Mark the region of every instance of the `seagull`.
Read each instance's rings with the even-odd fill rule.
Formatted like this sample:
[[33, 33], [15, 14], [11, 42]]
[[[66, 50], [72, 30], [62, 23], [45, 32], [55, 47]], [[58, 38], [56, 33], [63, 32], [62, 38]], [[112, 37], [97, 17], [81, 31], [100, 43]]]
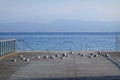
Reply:
[[50, 56], [51, 59], [55, 59], [55, 56], [53, 55]]
[[94, 55], [96, 53], [92, 53], [89, 55]]
[[21, 58], [24, 56], [22, 55], [18, 56]]
[[37, 59], [40, 59], [40, 56], [37, 56]]
[[29, 62], [30, 60], [31, 59], [27, 58], [26, 61]]
[[108, 54], [105, 55], [108, 57], [110, 57], [110, 55]]
[[18, 60], [14, 59], [10, 61], [16, 62]]
[[66, 57], [67, 56], [66, 51], [63, 55], [63, 57]]
[[60, 55], [56, 55], [56, 57], [60, 57]]
[[53, 56], [52, 59], [55, 59], [55, 56]]
[[73, 54], [73, 52], [70, 52], [70, 54]]
[[85, 54], [81, 54], [81, 56], [85, 56]]
[[81, 55], [83, 53], [78, 53], [78, 55]]
[[89, 58], [93, 58], [92, 54], [91, 56], [90, 54]]
[[65, 59], [65, 57], [60, 58], [63, 59]]
[[69, 57], [69, 55], [66, 55], [66, 57]]
[[49, 57], [47, 55], [42, 58], [48, 59], [47, 58]]
[[22, 60], [25, 60], [27, 58], [23, 57], [22, 56]]
[[98, 55], [99, 55], [103, 52], [100, 51], [98, 51]]

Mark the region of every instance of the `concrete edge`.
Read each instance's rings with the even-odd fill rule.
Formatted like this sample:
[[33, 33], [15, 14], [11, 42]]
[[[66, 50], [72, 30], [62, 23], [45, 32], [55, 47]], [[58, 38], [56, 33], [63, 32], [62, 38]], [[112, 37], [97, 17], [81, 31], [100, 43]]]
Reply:
[[14, 51], [16, 52], [12, 52], [2, 56], [0, 56], [0, 60], [1, 60], [8, 57], [18, 53], [19, 52]]

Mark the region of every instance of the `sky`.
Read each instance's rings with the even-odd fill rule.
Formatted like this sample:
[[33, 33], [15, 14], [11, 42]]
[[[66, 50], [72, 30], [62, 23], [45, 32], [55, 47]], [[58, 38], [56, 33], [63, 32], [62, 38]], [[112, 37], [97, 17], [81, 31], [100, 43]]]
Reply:
[[[100, 31], [98, 30], [94, 30], [95, 27], [97, 28], [102, 27], [100, 28], [102, 32], [102, 30], [109, 31], [117, 31], [117, 33], [120, 29], [120, 24], [118, 24], [120, 21], [120, 0], [0, 0], [0, 25], [0, 32], [4, 32], [8, 31], [9, 33], [9, 30], [7, 30], [8, 27], [2, 25], [4, 24], [17, 23], [21, 24], [22, 27], [22, 23], [27, 23], [25, 24], [31, 23], [44, 24], [48, 24], [46, 29], [42, 30], [43, 27], [44, 29], [44, 25], [42, 28], [41, 26], [36, 29], [38, 31], [47, 31], [49, 32], [49, 29], [47, 29], [48, 28], [53, 28], [50, 26], [56, 26], [52, 24], [56, 22], [59, 23], [56, 21], [64, 21], [69, 23], [70, 20], [70, 24], [76, 24], [73, 22], [77, 21], [81, 22], [82, 21], [86, 22], [87, 25], [89, 21], [93, 23], [98, 22], [98, 26], [90, 27], [91, 26], [86, 27], [78, 25], [79, 30], [77, 29], [73, 31], [81, 32], [83, 29], [84, 28], [84, 31], [89, 31], [89, 29], [93, 31]], [[67, 29], [63, 31], [69, 31], [72, 32], [72, 28], [73, 28], [76, 26], [71, 26], [69, 30], [69, 26], [66, 26], [62, 25], [58, 27], [57, 26], [52, 29], [51, 31], [56, 32], [60, 30], [61, 32], [62, 30], [62, 29], [66, 28]], [[102, 22], [111, 22], [113, 23], [112, 26], [109, 26], [109, 29], [107, 25], [99, 26], [99, 24]], [[21, 29], [18, 30], [11, 26], [10, 27], [14, 29], [10, 31], [24, 31]], [[29, 27], [24, 27], [24, 29], [27, 29]], [[113, 25], [114, 23], [115, 25], [115, 26]], [[28, 30], [31, 31], [33, 30]], [[55, 28], [55, 31], [54, 29]], [[92, 28], [94, 29], [91, 29]], [[35, 29], [34, 30], [35, 32]]]

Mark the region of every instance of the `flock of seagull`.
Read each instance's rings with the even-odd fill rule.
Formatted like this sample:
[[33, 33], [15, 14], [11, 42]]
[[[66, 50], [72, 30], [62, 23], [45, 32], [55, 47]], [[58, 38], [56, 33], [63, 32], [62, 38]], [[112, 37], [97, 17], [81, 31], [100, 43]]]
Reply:
[[[56, 54], [58, 55], [50, 55], [40, 56], [34, 57], [39, 60], [42, 59], [46, 59], [51, 58], [49, 59], [54, 59], [58, 57], [59, 58], [64, 59], [68, 57], [75, 52], [70, 52], [69, 54], [65, 52], [66, 53], [61, 54], [63, 55]], [[87, 57], [92, 58], [100, 56], [98, 55], [103, 55], [101, 51], [99, 51], [95, 52], [89, 53], [89, 56]], [[30, 60], [31, 59], [24, 57], [26, 56], [20, 55], [19, 56], [19, 57], [21, 60], [29, 62]], [[81, 53], [76, 54], [82, 57], [86, 56], [85, 53], [79, 52]], [[104, 54], [104, 56], [109, 57], [111, 56], [108, 54]], [[15, 59], [10, 60], [13, 62], [14, 62], [18, 61]]]

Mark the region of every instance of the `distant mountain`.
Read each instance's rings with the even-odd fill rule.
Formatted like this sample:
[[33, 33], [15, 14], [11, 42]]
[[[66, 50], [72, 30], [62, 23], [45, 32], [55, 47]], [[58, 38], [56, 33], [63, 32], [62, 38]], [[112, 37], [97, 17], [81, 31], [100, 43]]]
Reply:
[[120, 22], [108, 22], [92, 21], [88, 21], [72, 20], [57, 20], [52, 23], [48, 24], [32, 23], [25, 22], [13, 23], [0, 23], [0, 32], [120, 32]]
[[33, 31], [31, 32], [39, 31], [40, 27], [42, 30], [43, 25], [45, 28], [45, 24], [33, 23], [25, 23], [21, 22], [19, 23], [1, 23], [0, 26], [0, 32], [4, 31], [7, 32], [28, 32]]

